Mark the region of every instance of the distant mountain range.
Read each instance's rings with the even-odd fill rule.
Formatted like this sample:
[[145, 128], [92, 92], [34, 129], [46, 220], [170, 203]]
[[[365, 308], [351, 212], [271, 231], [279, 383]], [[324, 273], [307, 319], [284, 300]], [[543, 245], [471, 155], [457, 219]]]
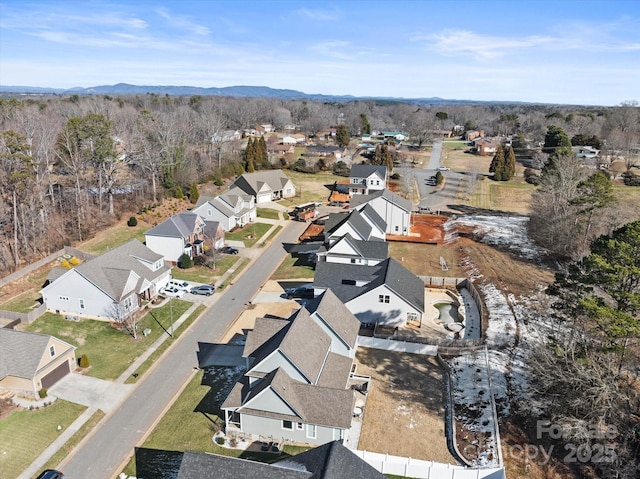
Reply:
[[336, 95], [308, 94], [300, 91], [287, 89], [275, 89], [263, 86], [234, 86], [218, 88], [214, 87], [208, 88], [188, 86], [144, 86], [119, 83], [114, 85], [105, 85], [85, 88], [79, 87], [63, 89], [22, 86], [6, 86], [0, 85], [0, 94], [20, 94], [43, 95], [51, 94], [64, 95], [140, 95], [149, 94], [181, 96], [199, 95], [204, 96], [228, 96], [248, 98], [253, 97], [288, 99], [305, 99], [321, 101], [344, 102], [358, 100], [371, 100], [395, 102], [408, 102], [427, 105], [444, 104], [520, 104], [525, 102], [507, 101], [482, 101], [445, 99], [437, 97], [425, 98], [368, 97], [357, 97], [349, 95]]

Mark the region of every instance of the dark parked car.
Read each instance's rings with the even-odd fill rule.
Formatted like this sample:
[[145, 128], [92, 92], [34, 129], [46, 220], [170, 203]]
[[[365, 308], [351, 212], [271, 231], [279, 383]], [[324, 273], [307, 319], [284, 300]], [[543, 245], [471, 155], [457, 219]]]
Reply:
[[60, 479], [64, 477], [63, 473], [59, 471], [50, 469], [48, 469], [44, 471], [38, 476], [37, 475], [37, 479]]
[[238, 254], [238, 250], [237, 249], [230, 246], [224, 246], [220, 251], [221, 253], [230, 254]]
[[195, 294], [208, 296], [213, 294], [215, 290], [214, 286], [208, 285], [202, 285], [194, 287], [190, 288], [190, 293]]
[[285, 291], [286, 297], [289, 299], [297, 298], [312, 299], [314, 298], [314, 291], [313, 284], [308, 284], [293, 288], [287, 288]]

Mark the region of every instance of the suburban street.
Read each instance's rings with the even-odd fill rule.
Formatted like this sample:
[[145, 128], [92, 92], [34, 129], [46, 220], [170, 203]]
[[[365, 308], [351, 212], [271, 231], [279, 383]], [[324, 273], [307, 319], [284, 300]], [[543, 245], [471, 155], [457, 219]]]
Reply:
[[253, 264], [247, 265], [251, 272], [242, 275], [218, 297], [214, 305], [185, 332], [139, 382], [128, 398], [89, 435], [60, 466], [67, 479], [106, 478], [116, 477], [133, 452], [135, 446], [139, 446], [158, 418], [163, 415], [167, 407], [196, 370], [198, 342], [215, 343], [222, 335], [277, 267], [286, 254], [282, 244], [296, 242], [307, 223], [288, 222], [274, 242], [262, 251]]

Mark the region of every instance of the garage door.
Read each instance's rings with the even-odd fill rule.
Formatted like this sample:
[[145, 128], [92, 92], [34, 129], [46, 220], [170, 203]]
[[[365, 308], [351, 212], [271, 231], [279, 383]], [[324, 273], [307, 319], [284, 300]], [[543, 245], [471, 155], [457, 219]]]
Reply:
[[67, 360], [51, 372], [42, 378], [42, 387], [48, 389], [58, 381], [70, 372], [69, 364]]

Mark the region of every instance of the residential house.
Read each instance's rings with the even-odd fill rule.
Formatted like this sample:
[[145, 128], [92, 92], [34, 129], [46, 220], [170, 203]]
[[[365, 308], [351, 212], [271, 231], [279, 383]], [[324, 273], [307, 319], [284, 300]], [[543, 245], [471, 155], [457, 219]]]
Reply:
[[409, 138], [409, 134], [404, 132], [398, 131], [384, 131], [383, 130], [382, 135], [385, 139], [390, 139], [392, 138], [398, 142], [407, 140]]
[[395, 260], [390, 258], [374, 266], [366, 266], [333, 262], [317, 262], [314, 280], [314, 289], [317, 294], [329, 288], [362, 323], [377, 324], [394, 327], [404, 326], [408, 323], [420, 325], [425, 311], [425, 297], [423, 281]]
[[350, 173], [349, 195], [352, 196], [356, 194], [369, 194], [373, 191], [378, 190], [382, 190], [386, 188], [387, 178], [387, 167], [380, 165], [356, 164], [351, 166]]
[[231, 186], [238, 188], [248, 195], [254, 197], [256, 204], [287, 198], [295, 196], [296, 190], [295, 186], [282, 170], [264, 170], [252, 173], [246, 173], [236, 178]]
[[598, 157], [601, 151], [589, 146], [572, 146], [572, 150], [578, 158], [582, 158], [591, 159]]
[[329, 145], [309, 145], [305, 148], [309, 156], [328, 157], [338, 160], [344, 157], [347, 152], [346, 148], [337, 146]]
[[271, 144], [267, 144], [267, 151], [269, 155], [275, 156], [282, 157], [288, 154], [294, 154], [295, 150], [294, 146], [290, 144], [282, 144], [275, 143]]
[[499, 142], [490, 139], [482, 138], [478, 138], [472, 141], [477, 154], [483, 156], [495, 155], [498, 149]]
[[262, 124], [255, 127], [256, 134], [259, 136], [262, 136], [275, 130], [272, 124]]
[[205, 227], [204, 231], [205, 237], [205, 250], [208, 248], [212, 248], [216, 250], [224, 247], [225, 239], [224, 229], [222, 228], [222, 224], [218, 221], [211, 221], [205, 220]]
[[384, 241], [386, 224], [376, 213], [370, 205], [365, 212], [355, 209], [348, 212], [332, 213], [328, 215], [324, 225], [324, 234], [325, 244], [330, 246], [339, 239], [348, 234], [353, 238], [364, 241]]
[[143, 301], [156, 298], [160, 289], [165, 286], [171, 277], [171, 266], [165, 262], [163, 255], [155, 252], [134, 238], [126, 243], [103, 254], [78, 265], [56, 279], [41, 290], [43, 301], [49, 311], [70, 315], [112, 320], [121, 319], [138, 311]]
[[412, 204], [409, 201], [403, 198], [387, 189], [372, 192], [370, 195], [354, 195], [350, 201], [350, 207], [361, 210], [367, 205], [371, 206], [378, 216], [382, 218], [386, 224], [386, 228], [385, 232], [388, 234], [405, 236], [409, 235]]
[[196, 206], [192, 211], [202, 217], [206, 222], [215, 221], [219, 222], [224, 231], [230, 231], [237, 227], [241, 227], [256, 220], [257, 213], [254, 196], [246, 193], [239, 188], [232, 187], [231, 189], [224, 193], [215, 197], [201, 196], [198, 200]]
[[339, 441], [333, 441], [292, 456], [287, 455], [271, 464], [244, 459], [202, 452], [187, 451], [183, 452], [137, 448], [135, 452], [137, 476], [141, 478], [189, 479], [200, 479], [210, 477], [219, 477], [239, 479], [249, 478], [274, 479], [384, 479], [386, 476], [352, 452]]
[[285, 135], [281, 138], [280, 142], [281, 140], [282, 145], [295, 145], [297, 142], [295, 138], [291, 135]]
[[240, 140], [242, 137], [242, 131], [238, 130], [223, 130], [216, 133], [212, 136], [212, 143], [228, 142], [236, 140]]
[[148, 248], [163, 256], [167, 261], [178, 262], [182, 255], [186, 254], [191, 258], [204, 254], [204, 238], [205, 220], [198, 214], [192, 211], [184, 211], [173, 216], [151, 229], [145, 232], [145, 242]]
[[255, 435], [284, 442], [313, 444], [317, 445], [344, 438], [350, 429], [355, 402], [355, 392], [349, 386], [359, 327], [359, 322], [330, 291], [311, 301], [310, 310], [303, 306], [288, 319], [257, 318], [254, 329], [247, 334], [243, 355], [247, 360], [247, 371], [228, 396], [221, 408], [225, 412], [226, 434], [245, 436]]
[[477, 138], [484, 137], [484, 131], [482, 130], [469, 130], [465, 132], [465, 141], [469, 142]]
[[16, 394], [38, 400], [38, 394], [41, 389], [48, 389], [70, 372], [76, 369], [75, 347], [64, 341], [53, 336], [28, 332], [18, 331], [0, 327], [0, 390], [12, 392]]
[[376, 265], [388, 258], [388, 244], [384, 241], [368, 241], [355, 239], [348, 233], [343, 236], [331, 244], [321, 246], [317, 252], [317, 262], [323, 261], [350, 264], [356, 264], [370, 266]]

